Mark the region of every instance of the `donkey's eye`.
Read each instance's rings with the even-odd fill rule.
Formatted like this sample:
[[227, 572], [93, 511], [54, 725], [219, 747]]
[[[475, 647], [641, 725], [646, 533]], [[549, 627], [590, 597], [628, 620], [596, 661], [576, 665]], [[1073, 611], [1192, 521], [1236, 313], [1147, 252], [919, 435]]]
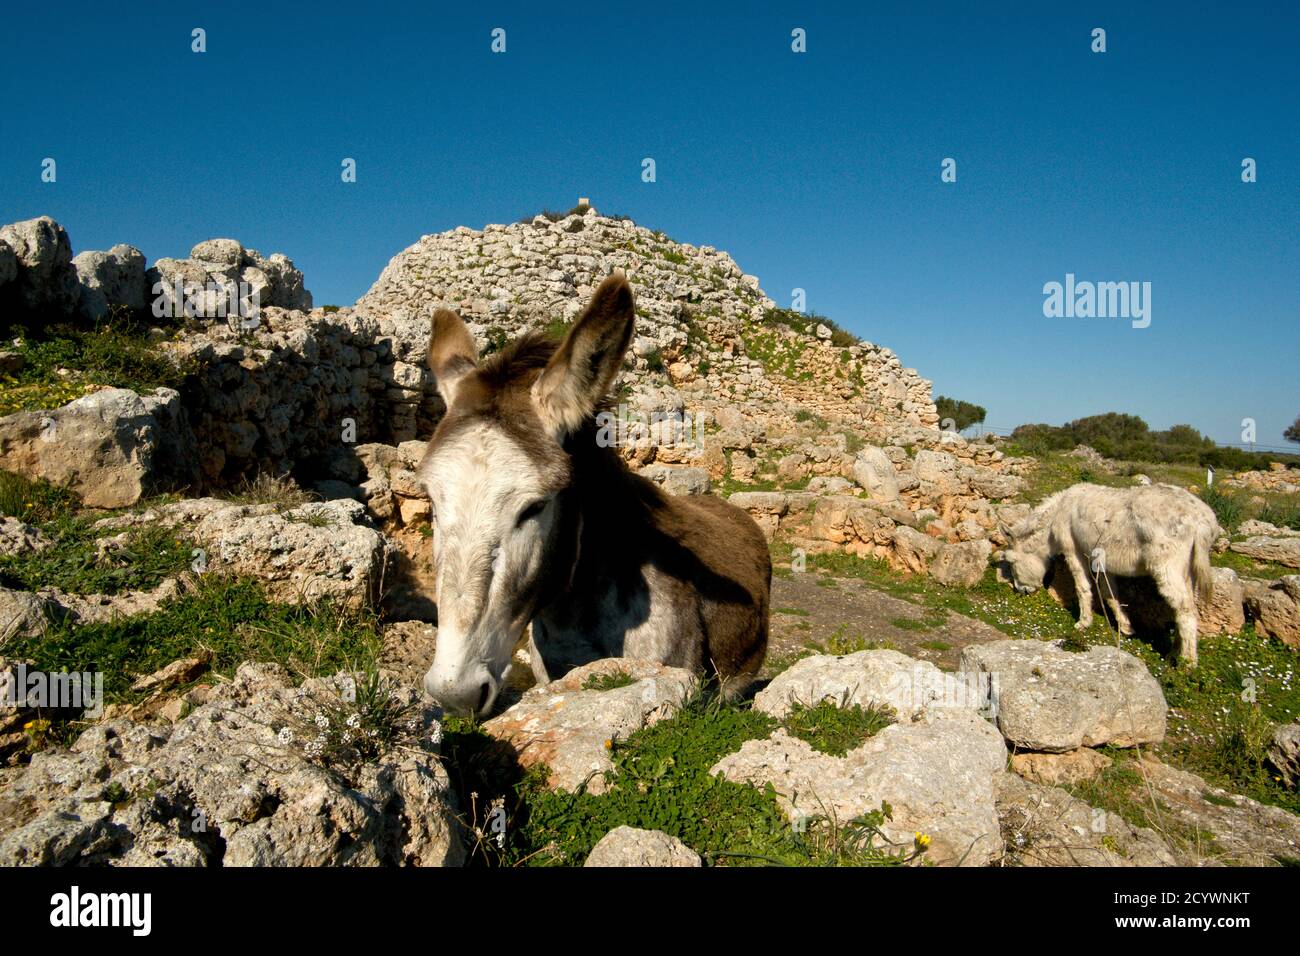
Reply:
[[548, 499], [540, 499], [531, 503], [521, 511], [517, 519], [516, 526], [522, 526], [524, 523], [537, 516], [543, 511], [548, 503]]

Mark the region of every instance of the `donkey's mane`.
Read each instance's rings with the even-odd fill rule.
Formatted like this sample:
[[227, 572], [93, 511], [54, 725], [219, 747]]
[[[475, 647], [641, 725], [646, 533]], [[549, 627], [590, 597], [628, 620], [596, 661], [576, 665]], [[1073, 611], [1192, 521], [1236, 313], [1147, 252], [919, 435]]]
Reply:
[[531, 331], [510, 342], [499, 351], [484, 358], [478, 369], [479, 378], [489, 389], [500, 390], [531, 372], [538, 371], [545, 367], [558, 348], [558, 343], [539, 332]]

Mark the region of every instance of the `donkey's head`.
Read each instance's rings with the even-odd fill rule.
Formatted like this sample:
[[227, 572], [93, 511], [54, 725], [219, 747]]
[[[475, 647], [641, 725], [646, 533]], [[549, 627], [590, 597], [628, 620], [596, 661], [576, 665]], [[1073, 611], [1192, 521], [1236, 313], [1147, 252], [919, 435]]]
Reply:
[[489, 711], [503, 683], [515, 645], [532, 616], [567, 588], [577, 560], [581, 517], [571, 492], [574, 475], [571, 439], [586, 429], [616, 376], [633, 335], [634, 306], [631, 288], [622, 274], [606, 278], [559, 347], [537, 335], [527, 335], [480, 363], [470, 332], [457, 314], [442, 309], [434, 315], [428, 365], [448, 409], [427, 447], [417, 473], [429, 495], [433, 512], [433, 545], [439, 625], [435, 658], [424, 680], [425, 690], [450, 712], [484, 714]]

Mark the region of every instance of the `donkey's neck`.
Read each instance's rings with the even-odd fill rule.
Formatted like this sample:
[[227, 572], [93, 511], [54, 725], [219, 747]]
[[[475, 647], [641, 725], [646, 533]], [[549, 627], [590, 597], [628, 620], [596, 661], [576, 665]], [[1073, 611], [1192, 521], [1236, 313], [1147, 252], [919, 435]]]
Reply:
[[574, 478], [568, 493], [571, 507], [576, 512], [577, 534], [576, 555], [570, 554], [572, 574], [568, 581], [536, 615], [535, 633], [544, 641], [587, 636], [607, 654], [618, 654], [620, 635], [643, 621], [649, 607], [649, 583], [643, 568], [653, 560], [659, 536], [655, 517], [670, 504], [656, 484], [631, 472], [613, 448], [599, 448], [593, 444], [574, 457]]

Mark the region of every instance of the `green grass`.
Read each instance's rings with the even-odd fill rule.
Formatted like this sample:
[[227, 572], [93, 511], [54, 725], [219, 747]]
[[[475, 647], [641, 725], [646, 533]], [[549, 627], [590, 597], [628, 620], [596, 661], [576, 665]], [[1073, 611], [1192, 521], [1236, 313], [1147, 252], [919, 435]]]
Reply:
[[615, 670], [607, 673], [598, 673], [589, 675], [582, 685], [582, 689], [587, 690], [607, 691], [632, 685], [637, 681], [631, 674], [623, 670]]
[[28, 478], [11, 472], [0, 470], [0, 515], [18, 518], [30, 524], [38, 526], [70, 513], [77, 505], [77, 498], [72, 492], [55, 486], [44, 480]]
[[128, 388], [140, 393], [149, 393], [159, 387], [180, 388], [193, 366], [179, 366], [150, 341], [143, 324], [119, 308], [89, 331], [70, 324], [55, 324], [20, 334], [15, 345], [9, 347], [24, 358], [25, 366], [17, 375], [3, 381], [4, 388], [0, 390], [0, 415], [26, 410], [55, 408], [85, 394], [95, 386]]
[[806, 741], [816, 750], [835, 756], [843, 756], [849, 751], [862, 745], [867, 740], [897, 720], [891, 708], [871, 706], [864, 708], [855, 704], [843, 708], [826, 699], [811, 707], [795, 702], [783, 723], [790, 734]]
[[53, 624], [42, 637], [12, 639], [5, 645], [6, 656], [32, 660], [37, 668], [49, 671], [103, 671], [106, 702], [137, 700], [129, 688], [134, 679], [206, 648], [213, 653], [212, 671], [229, 677], [243, 661], [275, 661], [300, 677], [330, 675], [342, 669], [365, 670], [374, 667], [380, 649], [375, 617], [370, 612], [345, 610], [323, 603], [313, 606], [291, 606], [270, 601], [258, 583], [211, 574], [202, 576], [192, 592], [163, 604], [157, 611], [97, 624]]
[[116, 594], [128, 591], [148, 591], [161, 584], [163, 580], [187, 570], [192, 559], [192, 542], [169, 529], [155, 526], [128, 530], [122, 543], [100, 549], [95, 542], [104, 533], [93, 529], [90, 520], [70, 518], [45, 523], [43, 530], [52, 534], [53, 546], [40, 552], [27, 552], [0, 558], [0, 586], [22, 590], [34, 590], [48, 586], [78, 594]]
[[[791, 826], [770, 787], [757, 788], [710, 775], [710, 767], [749, 740], [767, 737], [779, 723], [747, 706], [702, 695], [687, 702], [676, 714], [611, 745], [614, 770], [606, 775], [607, 788], [602, 794], [545, 790], [545, 769], [520, 770], [508, 750], [468, 720], [449, 720], [444, 726], [443, 749], [472, 832], [478, 837], [472, 861], [480, 865], [580, 865], [600, 838], [619, 825], [661, 830], [677, 837], [702, 855], [707, 865], [896, 865], [917, 857], [914, 847], [884, 847], [878, 828], [885, 821], [888, 807], [846, 822], [814, 817], [803, 827]], [[826, 741], [847, 739], [846, 732], [828, 722], [817, 726]], [[497, 838], [489, 822], [498, 811], [508, 820]], [[863, 734], [863, 718], [856, 718], [854, 733]]]

